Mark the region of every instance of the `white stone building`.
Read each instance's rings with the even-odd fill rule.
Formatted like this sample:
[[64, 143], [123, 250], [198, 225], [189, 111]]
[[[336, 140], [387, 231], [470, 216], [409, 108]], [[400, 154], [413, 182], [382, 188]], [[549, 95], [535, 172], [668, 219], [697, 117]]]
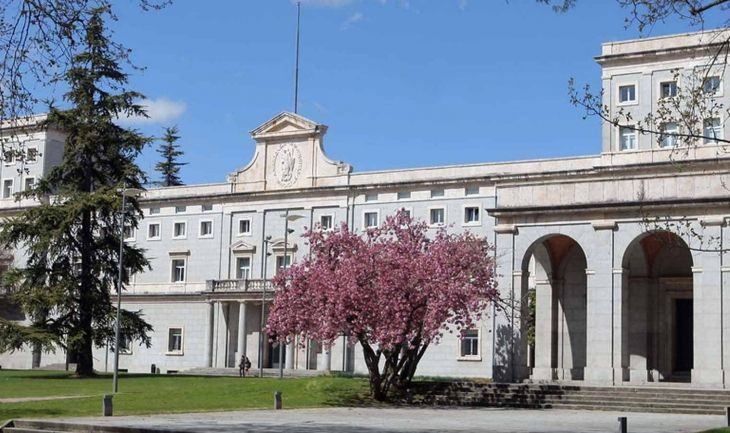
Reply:
[[[723, 292], [730, 270], [726, 249], [730, 239], [727, 228], [730, 158], [725, 148], [712, 140], [678, 153], [671, 142], [625, 129], [604, 125], [602, 152], [594, 156], [356, 173], [350, 165], [326, 158], [323, 142], [328, 127], [292, 113], [282, 113], [250, 132], [257, 146], [252, 160], [221, 183], [148, 190], [141, 201], [145, 217], [128, 240], [146, 249], [154, 270], [136, 275], [122, 298], [125, 309], [141, 310], [154, 328], [151, 349], [130, 343], [119, 364], [130, 372], [148, 372], [153, 363], [163, 374], [201, 367], [233, 367], [243, 351], [255, 365], [278, 366], [278, 349], [260, 338], [262, 298], [271, 299], [269, 280], [287, 257], [296, 263], [309, 249], [298, 234], [317, 223], [330, 227], [345, 222], [359, 230], [375, 224], [401, 207], [436, 227], [442, 224], [483, 235], [495, 246], [500, 291], [510, 308], [493, 312], [463, 339], [448, 335], [440, 345], [429, 348], [417, 371], [419, 375], [493, 378], [500, 381], [580, 381], [597, 384], [684, 382], [699, 386], [726, 387], [725, 367], [730, 368], [730, 298]], [[730, 93], [723, 93], [728, 79], [724, 64], [709, 66], [708, 56], [717, 47], [718, 32], [706, 32], [604, 44], [598, 60], [603, 69], [604, 102], [612, 112], [623, 108], [639, 118], [655, 109], [659, 98], [672, 97], [677, 85], [672, 70], [690, 72], [707, 68], [715, 98], [729, 107]], [[307, 342], [305, 349], [286, 347], [285, 368], [366, 372], [358, 349], [341, 340], [327, 353], [315, 342]], [[36, 146], [39, 155], [29, 175], [7, 160], [0, 169], [5, 198], [57, 162], [64, 137], [57, 131], [31, 131], [22, 146]], [[0, 354], [3, 368], [31, 368], [31, 353]], [[726, 118], [702, 119], [706, 134], [728, 137]], [[529, 318], [525, 304], [535, 290], [535, 343], [528, 342]], [[32, 204], [7, 198], [0, 200], [0, 210], [7, 215]], [[0, 315], [22, 321], [22, 315], [0, 297]], [[111, 368], [111, 356], [101, 349], [95, 353], [97, 369]], [[295, 231], [284, 244], [284, 214], [299, 216], [288, 224]], [[40, 365], [63, 362], [65, 355], [60, 352], [41, 357]], [[22, 253], [7, 259], [22, 267]], [[661, 216], [661, 225], [646, 224], [654, 216]]]

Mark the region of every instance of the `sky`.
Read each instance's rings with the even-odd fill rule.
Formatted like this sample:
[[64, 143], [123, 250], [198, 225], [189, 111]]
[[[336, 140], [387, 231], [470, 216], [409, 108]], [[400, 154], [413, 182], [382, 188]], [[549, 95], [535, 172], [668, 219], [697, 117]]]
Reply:
[[[353, 164], [355, 171], [362, 171], [596, 154], [601, 150], [599, 121], [583, 118], [583, 113], [568, 102], [567, 80], [600, 88], [600, 69], [594, 60], [603, 42], [697, 30], [685, 22], [671, 21], [639, 33], [636, 28], [625, 28], [626, 11], [614, 0], [579, 0], [575, 9], [561, 15], [532, 0], [306, 0], [302, 2], [299, 114], [330, 127], [324, 143], [327, 156]], [[189, 184], [223, 182], [228, 174], [250, 162], [255, 146], [248, 132], [280, 112], [292, 110], [296, 17], [296, 6], [292, 0], [177, 0], [161, 11], [142, 12], [133, 1], [121, 2], [113, 36], [132, 50], [133, 63], [145, 69], [130, 72], [130, 88], [142, 92], [148, 99], [150, 120], [130, 119], [127, 124], [153, 136], [162, 136], [164, 126], [178, 125], [184, 154], [183, 181]], [[140, 156], [140, 166], [150, 173], [159, 157], [154, 143]]]

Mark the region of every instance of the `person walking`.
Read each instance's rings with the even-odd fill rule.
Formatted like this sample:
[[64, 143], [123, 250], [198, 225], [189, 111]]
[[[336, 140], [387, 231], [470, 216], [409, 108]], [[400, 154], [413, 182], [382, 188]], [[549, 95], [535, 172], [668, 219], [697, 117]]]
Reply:
[[239, 376], [241, 377], [245, 377], [246, 373], [250, 370], [251, 364], [250, 360], [248, 358], [245, 354], [243, 354], [240, 361], [239, 366]]

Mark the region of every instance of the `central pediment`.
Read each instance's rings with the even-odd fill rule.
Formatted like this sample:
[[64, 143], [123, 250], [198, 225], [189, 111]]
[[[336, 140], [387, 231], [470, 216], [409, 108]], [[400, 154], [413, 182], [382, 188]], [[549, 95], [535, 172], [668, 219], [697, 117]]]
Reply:
[[346, 185], [349, 181], [349, 174], [352, 170], [351, 165], [329, 159], [325, 154], [323, 148], [323, 137], [328, 127], [294, 113], [282, 112], [253, 130], [250, 133], [256, 144], [254, 156], [249, 164], [233, 173], [228, 178], [236, 192], [248, 192]]

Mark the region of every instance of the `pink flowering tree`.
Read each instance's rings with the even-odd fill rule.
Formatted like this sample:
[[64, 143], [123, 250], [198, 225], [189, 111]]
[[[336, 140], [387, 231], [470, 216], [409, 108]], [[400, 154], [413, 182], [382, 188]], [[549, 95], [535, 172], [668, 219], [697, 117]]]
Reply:
[[405, 211], [400, 211], [396, 215], [388, 217], [380, 227], [368, 230], [364, 235], [350, 231], [345, 224], [333, 231], [309, 230], [304, 236], [309, 239], [311, 250], [310, 258], [292, 266], [275, 278], [274, 283], [279, 291], [274, 301], [268, 321], [268, 333], [280, 341], [290, 341], [296, 335], [319, 341], [328, 346], [338, 337], [347, 336], [352, 343], [360, 342], [369, 374], [372, 397], [384, 401], [392, 390], [402, 390], [411, 382], [419, 362], [430, 345], [438, 342], [446, 332], [463, 332], [484, 314], [486, 308], [497, 296], [493, 259], [488, 242], [469, 233], [449, 234], [442, 228], [431, 237], [427, 236], [428, 226], [423, 222], [412, 220]]

